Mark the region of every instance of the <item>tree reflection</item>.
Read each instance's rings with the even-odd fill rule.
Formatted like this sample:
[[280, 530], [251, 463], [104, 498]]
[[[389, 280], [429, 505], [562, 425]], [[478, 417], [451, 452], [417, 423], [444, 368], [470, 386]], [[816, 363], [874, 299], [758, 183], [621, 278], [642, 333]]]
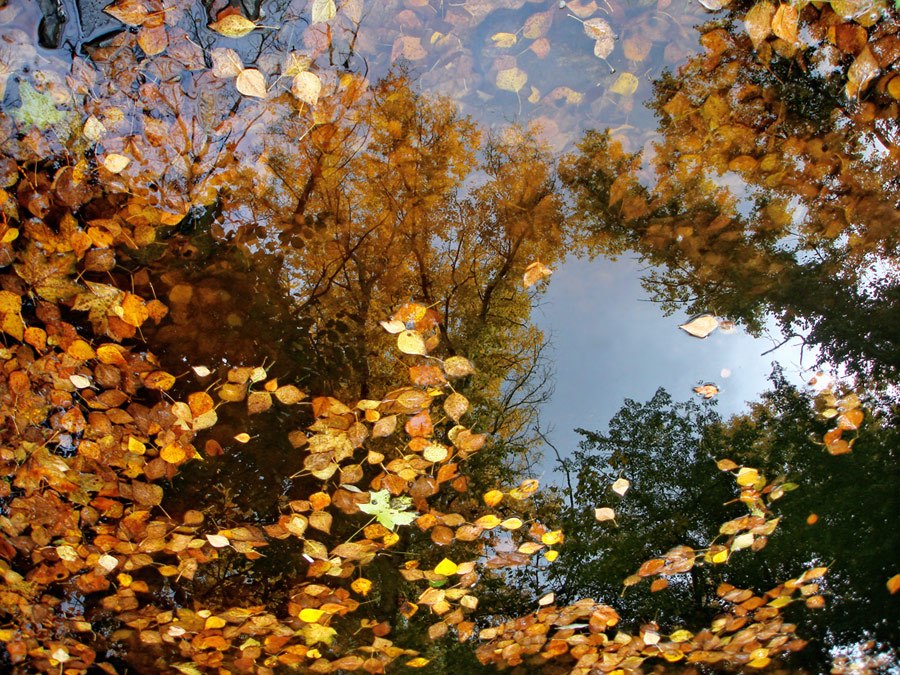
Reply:
[[590, 132], [562, 170], [565, 182], [576, 192], [578, 216], [594, 235], [594, 246], [613, 254], [630, 249], [658, 268], [644, 276], [644, 285], [666, 311], [715, 312], [742, 322], [752, 333], [761, 333], [768, 315], [776, 316], [785, 334], [803, 334], [807, 343], [820, 348], [824, 357], [875, 379], [895, 377], [900, 369], [900, 354], [893, 334], [897, 325], [896, 276], [898, 237], [897, 127], [893, 112], [896, 106], [879, 99], [858, 105], [840, 101], [840, 83], [808, 73], [783, 71], [784, 65], [763, 66], [739, 44], [734, 31], [716, 28], [701, 36], [707, 53], [694, 57], [676, 73], [656, 80], [653, 107], [659, 117], [659, 137], [646, 154], [629, 154], [603, 133]]
[[[898, 419], [895, 405], [875, 406], [850, 454], [829, 458], [818, 441], [829, 425], [816, 413], [813, 397], [789, 384], [778, 369], [771, 376], [773, 386], [749, 412], [723, 422], [706, 404], [674, 402], [662, 389], [647, 403], [626, 400], [605, 431], [586, 431], [579, 450], [562, 465], [575, 485], [573, 504], [562, 509], [565, 528], [572, 540], [550, 574], [556, 592], [572, 599], [588, 595], [627, 610], [627, 616], [652, 616], [662, 624], [695, 626], [719, 611], [715, 588], [725, 580], [742, 588], [768, 588], [812, 563], [831, 566], [819, 589], [807, 588], [808, 594], [826, 591], [825, 607], [813, 610], [797, 603], [786, 610], [786, 618], [803, 626], [802, 635], [811, 643], [791, 658], [794, 665], [820, 671], [841, 648], [872, 639], [871, 653], [890, 652], [900, 641], [897, 606], [883, 584], [893, 573], [892, 553], [900, 544], [890, 524], [898, 507], [896, 492]], [[634, 561], [652, 559], [678, 543], [702, 548], [719, 536], [719, 524], [741, 513], [729, 494], [729, 482], [713, 462], [725, 458], [795, 482], [801, 486], [778, 502], [779, 527], [759, 552], [733, 552], [726, 567], [708, 564], [671, 579], [667, 589], [652, 594], [644, 584], [622, 590], [621, 582], [638, 567]], [[607, 487], [621, 473], [631, 480], [634, 492], [619, 501]], [[593, 509], [600, 504], [615, 506], [617, 527], [594, 520]]]

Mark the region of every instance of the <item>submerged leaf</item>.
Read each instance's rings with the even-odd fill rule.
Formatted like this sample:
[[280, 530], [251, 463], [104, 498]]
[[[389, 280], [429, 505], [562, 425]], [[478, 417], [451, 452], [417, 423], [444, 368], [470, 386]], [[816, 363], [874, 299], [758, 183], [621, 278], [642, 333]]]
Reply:
[[502, 70], [497, 73], [496, 80], [496, 84], [498, 88], [516, 93], [521, 90], [527, 81], [527, 73], [516, 67]]
[[322, 82], [318, 75], [308, 71], [304, 71], [296, 74], [293, 79], [291, 91], [298, 100], [311, 106], [316, 106], [322, 86]]
[[311, 21], [313, 24], [330, 20], [334, 18], [336, 14], [336, 6], [334, 0], [313, 0], [311, 12]]

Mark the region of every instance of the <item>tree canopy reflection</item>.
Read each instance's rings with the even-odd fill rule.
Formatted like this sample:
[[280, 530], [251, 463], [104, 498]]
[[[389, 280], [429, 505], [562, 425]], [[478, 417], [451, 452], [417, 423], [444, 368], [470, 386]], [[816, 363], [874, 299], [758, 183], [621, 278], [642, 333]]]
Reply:
[[896, 337], [897, 317], [898, 193], [896, 105], [878, 97], [861, 105], [841, 100], [840, 81], [787, 69], [783, 62], [764, 65], [739, 44], [741, 28], [712, 28], [702, 35], [705, 53], [694, 57], [675, 73], [656, 80], [653, 107], [659, 119], [658, 137], [643, 154], [625, 152], [619, 143], [600, 132], [589, 132], [561, 173], [577, 197], [577, 216], [593, 232], [598, 248], [613, 255], [631, 249], [657, 268], [644, 275], [644, 285], [666, 311], [713, 312], [740, 322], [756, 335], [763, 330], [768, 316], [775, 316], [786, 335], [800, 334], [830, 362], [842, 364], [874, 380], [895, 378], [900, 367]]

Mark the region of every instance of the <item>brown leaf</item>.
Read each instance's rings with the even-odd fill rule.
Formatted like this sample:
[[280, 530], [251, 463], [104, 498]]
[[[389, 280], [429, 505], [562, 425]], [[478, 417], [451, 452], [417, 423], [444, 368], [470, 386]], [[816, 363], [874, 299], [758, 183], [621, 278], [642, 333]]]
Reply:
[[774, 4], [766, 1], [756, 3], [748, 12], [744, 20], [745, 27], [753, 45], [754, 49], [758, 49], [761, 44], [772, 32], [772, 20], [776, 11]]
[[792, 44], [797, 44], [799, 14], [796, 8], [790, 4], [780, 4], [777, 9], [772, 19], [772, 29], [776, 36]]

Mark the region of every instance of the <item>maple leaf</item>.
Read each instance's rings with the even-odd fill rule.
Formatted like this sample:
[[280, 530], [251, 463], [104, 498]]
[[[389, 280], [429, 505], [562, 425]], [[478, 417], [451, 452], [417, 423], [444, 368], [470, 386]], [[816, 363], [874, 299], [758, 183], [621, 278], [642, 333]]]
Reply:
[[20, 123], [35, 125], [39, 130], [58, 123], [64, 119], [66, 112], [57, 109], [52, 96], [49, 92], [40, 93], [27, 82], [23, 81], [19, 88], [19, 95], [21, 99], [21, 106], [10, 111], [11, 116]]
[[390, 497], [390, 492], [385, 489], [370, 494], [370, 502], [359, 506], [360, 510], [376, 517], [379, 523], [392, 531], [396, 525], [409, 525], [416, 517], [416, 513], [405, 511], [411, 504], [411, 499], [402, 497], [392, 501]]
[[88, 290], [77, 295], [74, 302], [73, 309], [81, 311], [88, 311], [88, 316], [96, 332], [105, 333], [108, 323], [108, 312], [118, 306], [125, 295], [123, 291], [111, 285], [87, 281]]
[[15, 265], [15, 271], [24, 281], [31, 285], [36, 293], [46, 300], [56, 302], [67, 300], [83, 289], [80, 285], [73, 281], [71, 277], [75, 272], [76, 260], [75, 254], [71, 252], [59, 253], [46, 255], [37, 244], [30, 244], [22, 256], [23, 262]]

